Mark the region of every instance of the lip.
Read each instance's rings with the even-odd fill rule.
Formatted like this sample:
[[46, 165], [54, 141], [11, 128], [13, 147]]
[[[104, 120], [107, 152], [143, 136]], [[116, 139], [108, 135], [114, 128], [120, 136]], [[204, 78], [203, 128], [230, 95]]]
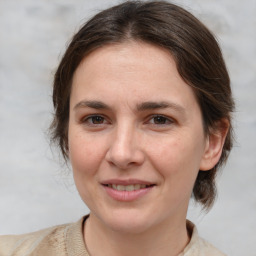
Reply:
[[[156, 184], [151, 182], [135, 179], [122, 180], [118, 179], [113, 179], [109, 180], [106, 180], [100, 183], [106, 192], [108, 196], [115, 200], [123, 202], [129, 202], [137, 200], [143, 197], [149, 193], [155, 186]], [[127, 185], [139, 184], [146, 185], [154, 185], [152, 186], [132, 191], [119, 191], [105, 185], [107, 185], [108, 184]]]
[[128, 179], [124, 180], [118, 179], [108, 179], [110, 180], [105, 180], [101, 182], [99, 182], [103, 185], [109, 184], [126, 185], [140, 184], [144, 185], [155, 185], [155, 183], [154, 182], [146, 181], [138, 179]]

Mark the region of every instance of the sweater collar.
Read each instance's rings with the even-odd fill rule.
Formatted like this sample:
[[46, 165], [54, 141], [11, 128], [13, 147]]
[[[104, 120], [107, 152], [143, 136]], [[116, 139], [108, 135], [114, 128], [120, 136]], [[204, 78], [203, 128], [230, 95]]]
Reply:
[[[90, 256], [86, 248], [83, 235], [83, 229], [84, 223], [89, 216], [90, 215], [86, 215], [77, 222], [72, 225], [68, 226], [65, 233], [66, 239], [66, 248], [68, 256]], [[197, 230], [195, 226], [191, 221], [187, 220], [187, 226], [188, 234], [189, 232], [191, 238], [189, 243], [184, 250], [179, 256], [187, 255], [187, 253], [193, 251], [194, 246], [198, 243], [198, 239], [199, 239]]]
[[68, 226], [66, 232], [66, 248], [68, 256], [90, 256], [86, 248], [83, 236], [83, 229], [84, 223], [89, 216], [90, 215], [86, 215], [77, 222], [72, 225]]

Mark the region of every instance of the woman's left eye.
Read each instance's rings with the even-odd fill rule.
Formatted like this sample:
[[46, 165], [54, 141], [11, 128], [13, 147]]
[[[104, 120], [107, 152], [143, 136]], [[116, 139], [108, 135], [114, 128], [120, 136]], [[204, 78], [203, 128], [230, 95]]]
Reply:
[[164, 116], [158, 115], [156, 115], [152, 117], [149, 121], [150, 124], [159, 125], [163, 125], [172, 124], [173, 122], [173, 120]]

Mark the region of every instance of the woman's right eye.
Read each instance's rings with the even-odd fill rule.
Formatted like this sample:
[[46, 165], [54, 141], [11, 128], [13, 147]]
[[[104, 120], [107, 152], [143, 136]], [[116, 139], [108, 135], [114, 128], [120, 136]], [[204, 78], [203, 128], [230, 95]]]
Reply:
[[107, 121], [103, 116], [99, 115], [93, 115], [89, 116], [83, 119], [82, 122], [83, 123], [90, 125], [99, 125], [106, 124], [107, 122]]

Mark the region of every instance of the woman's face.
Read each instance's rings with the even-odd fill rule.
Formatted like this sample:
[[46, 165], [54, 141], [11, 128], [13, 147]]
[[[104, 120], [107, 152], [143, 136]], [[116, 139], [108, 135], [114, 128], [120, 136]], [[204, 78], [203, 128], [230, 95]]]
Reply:
[[141, 232], [159, 225], [174, 221], [178, 222], [185, 221], [188, 204], [196, 177], [200, 168], [205, 169], [205, 155], [208, 147], [207, 138], [204, 134], [201, 113], [200, 109], [192, 90], [181, 78], [177, 71], [175, 63], [171, 55], [164, 50], [145, 43], [130, 42], [121, 44], [106, 46], [93, 52], [81, 62], [74, 75], [70, 103], [70, 113], [68, 137], [69, 145], [69, 154], [78, 191], [94, 217], [104, 226], [116, 230], [128, 232]]

